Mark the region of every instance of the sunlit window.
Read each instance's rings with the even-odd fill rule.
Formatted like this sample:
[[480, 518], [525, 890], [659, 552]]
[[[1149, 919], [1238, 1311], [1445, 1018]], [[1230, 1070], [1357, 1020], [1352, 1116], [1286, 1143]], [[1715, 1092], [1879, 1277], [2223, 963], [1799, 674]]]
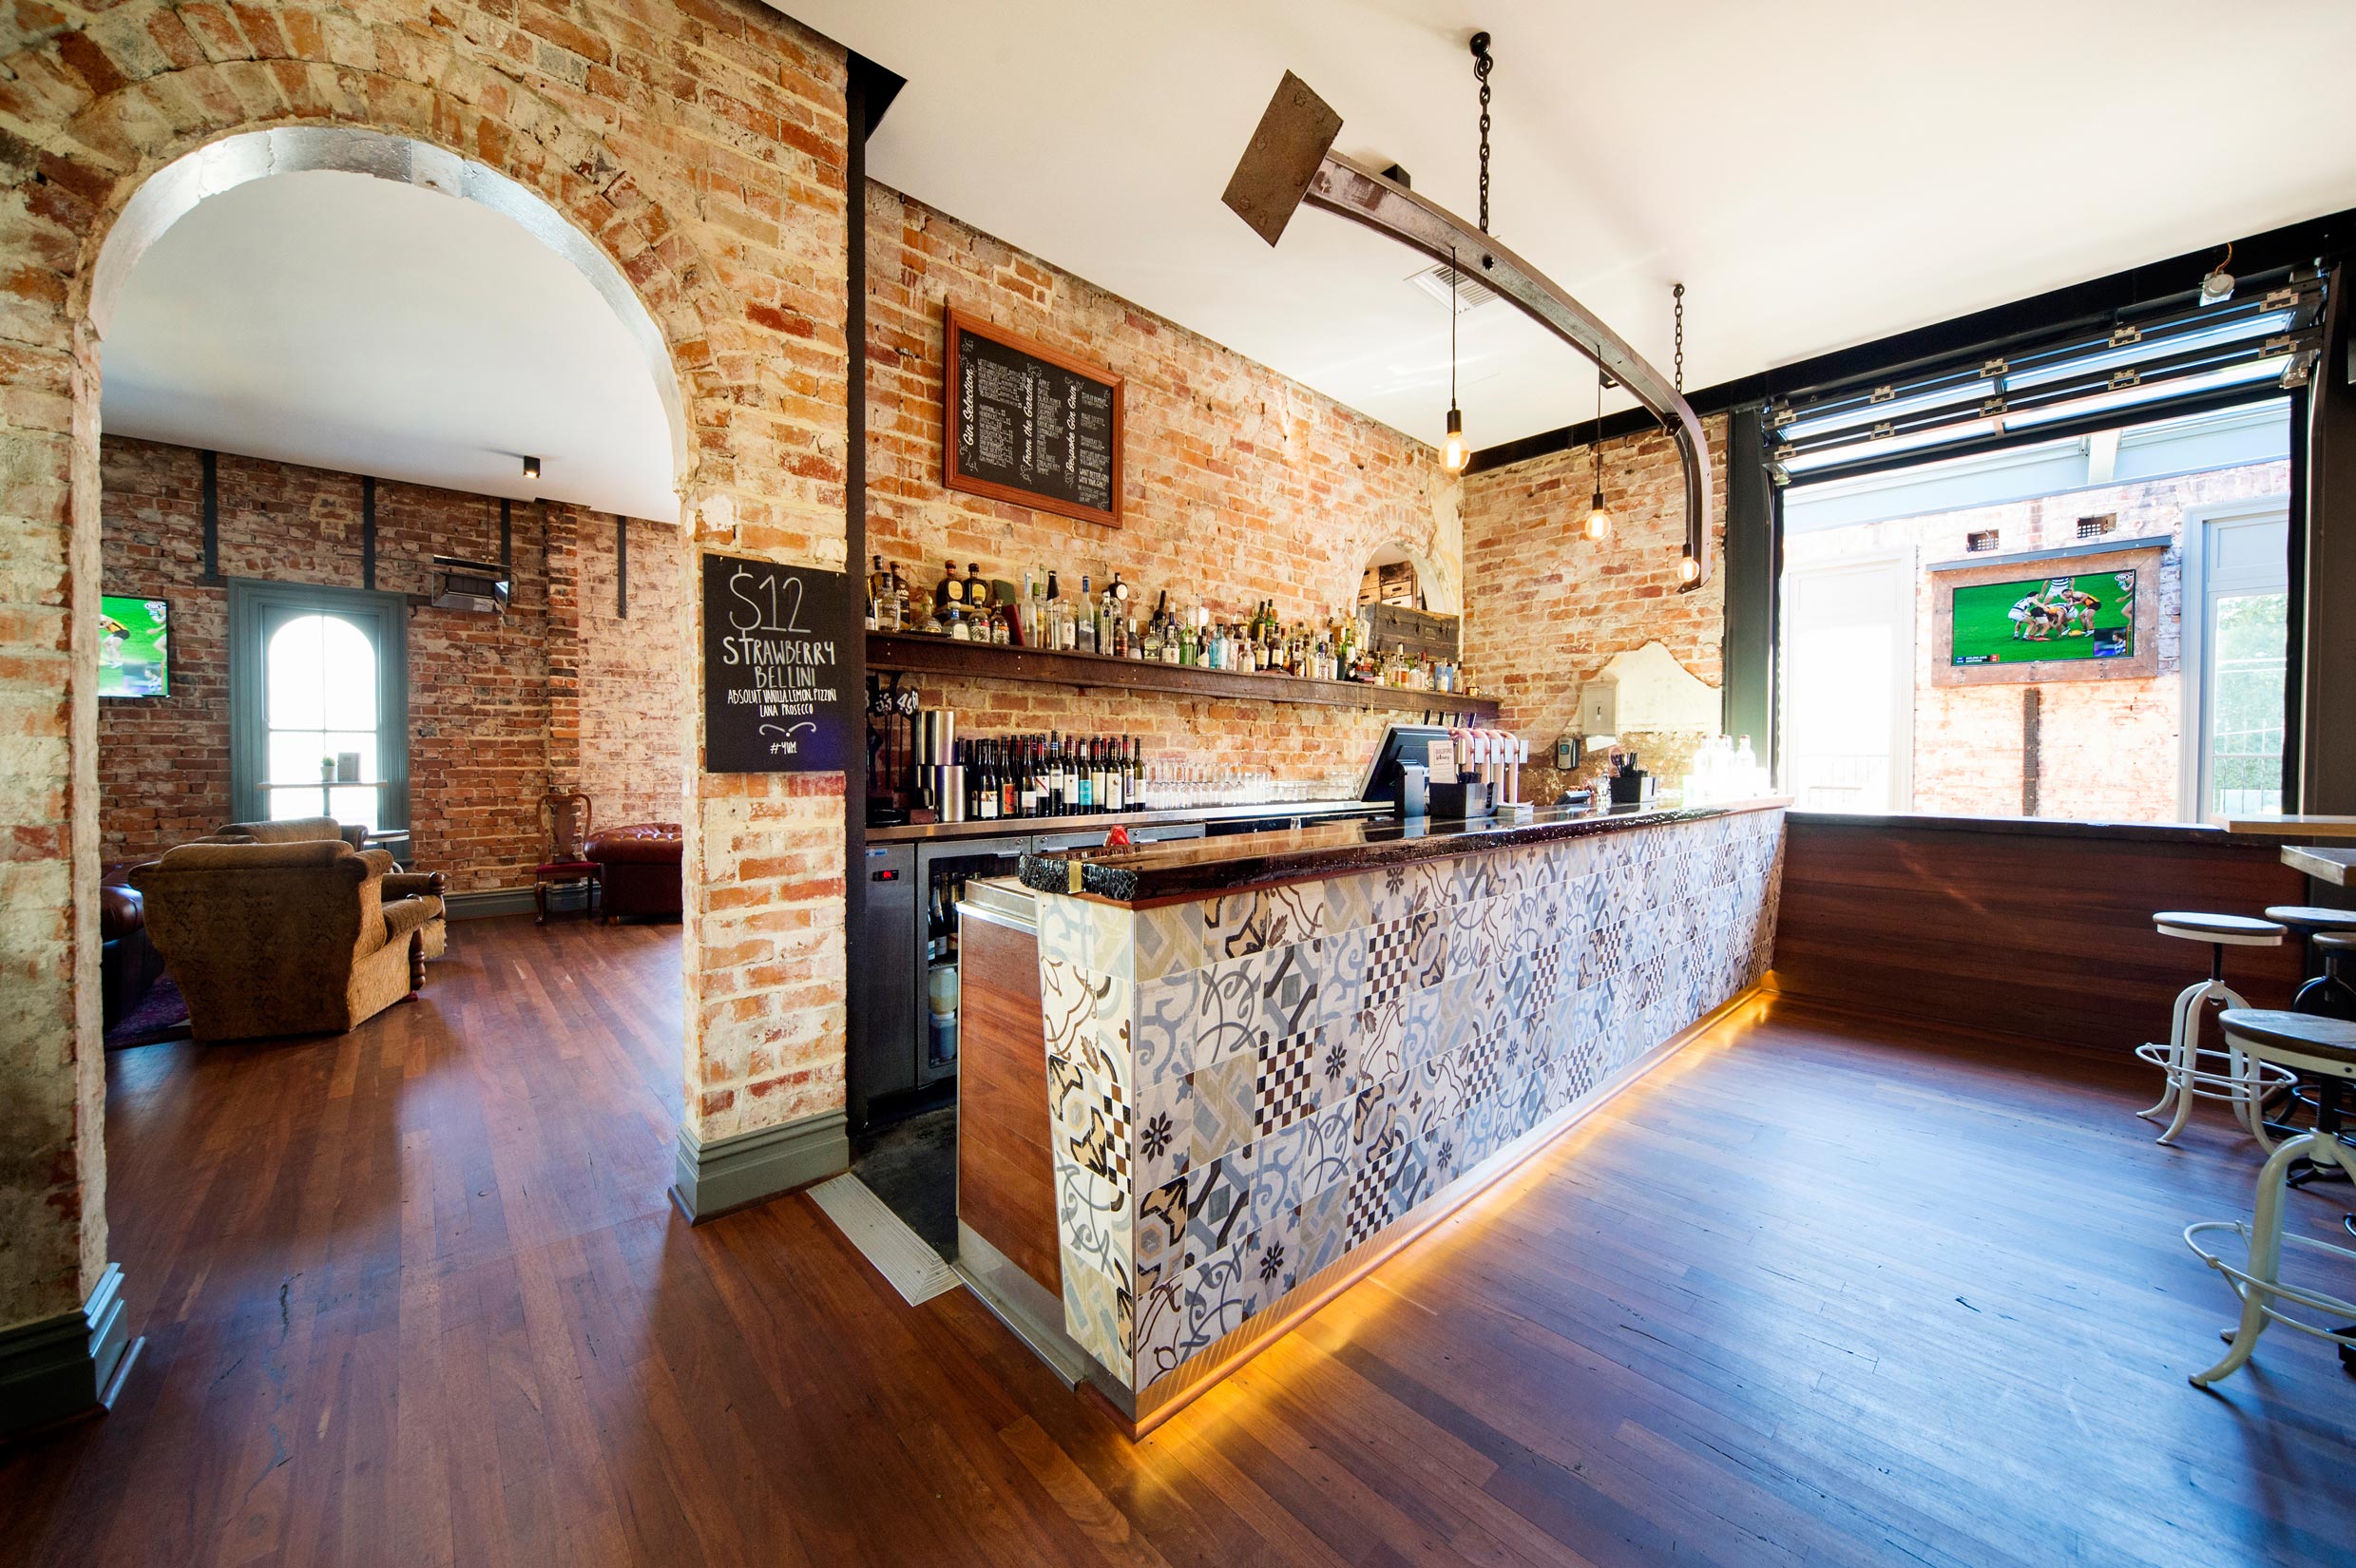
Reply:
[[368, 636], [350, 620], [328, 614], [306, 614], [287, 620], [269, 635], [265, 655], [266, 776], [268, 813], [273, 821], [324, 814], [374, 830], [382, 826], [384, 779], [379, 734], [377, 649]]

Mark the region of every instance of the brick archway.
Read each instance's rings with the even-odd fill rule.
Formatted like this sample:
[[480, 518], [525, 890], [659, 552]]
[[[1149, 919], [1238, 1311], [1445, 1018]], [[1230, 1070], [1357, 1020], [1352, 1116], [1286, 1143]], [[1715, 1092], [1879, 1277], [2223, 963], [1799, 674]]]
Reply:
[[[99, 360], [93, 299], [104, 313], [107, 241], [148, 182], [190, 153], [263, 132], [348, 130], [457, 155], [529, 194], [612, 265], [659, 337], [673, 402], [688, 568], [705, 547], [818, 565], [841, 565], [847, 420], [844, 59], [839, 49], [752, 0], [657, 0], [593, 31], [555, 12], [511, 23], [476, 10], [423, 11], [399, 0], [351, 0], [330, 11], [275, 0], [229, 9], [134, 0], [92, 17], [62, 9], [14, 31], [0, 75], [0, 777], [1, 972], [16, 997], [0, 1013], [0, 1095], [24, 1114], [0, 1138], [0, 1327], [74, 1311], [98, 1295], [106, 1266], [97, 986], [95, 719]], [[687, 793], [684, 1147], [833, 1113], [840, 1123], [842, 989], [841, 780], [703, 774], [699, 700], [681, 701]], [[731, 898], [756, 863], [778, 896]]]

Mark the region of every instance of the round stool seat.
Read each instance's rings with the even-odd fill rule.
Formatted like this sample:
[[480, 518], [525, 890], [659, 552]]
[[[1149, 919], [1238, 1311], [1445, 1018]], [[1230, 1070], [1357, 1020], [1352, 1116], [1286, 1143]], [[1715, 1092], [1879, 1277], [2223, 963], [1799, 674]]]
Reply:
[[2356, 928], [2319, 932], [2311, 939], [2317, 951], [2327, 956], [2356, 953]]
[[2278, 1053], [2356, 1071], [2356, 1023], [2295, 1012], [2266, 1009], [2227, 1009], [2220, 1017], [2220, 1024], [2229, 1037], [2256, 1047], [2259, 1054], [2272, 1060]]
[[2285, 927], [2270, 920], [2244, 916], [2186, 911], [2162, 911], [2153, 917], [2159, 934], [2205, 943], [2231, 945], [2279, 946], [2285, 934]]
[[2356, 910], [2308, 906], [2276, 906], [2264, 910], [2267, 920], [2314, 932], [2356, 932]]

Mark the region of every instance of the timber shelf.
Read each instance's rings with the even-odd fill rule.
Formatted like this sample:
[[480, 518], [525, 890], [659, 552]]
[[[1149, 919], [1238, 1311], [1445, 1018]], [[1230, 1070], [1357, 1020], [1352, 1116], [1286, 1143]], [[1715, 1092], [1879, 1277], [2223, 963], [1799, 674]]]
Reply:
[[1156, 692], [1196, 698], [1472, 716], [1492, 720], [1500, 710], [1496, 699], [1457, 694], [1407, 690], [1360, 683], [1168, 665], [1091, 654], [1054, 652], [972, 643], [919, 634], [869, 633], [866, 640], [868, 670], [968, 677], [976, 679]]

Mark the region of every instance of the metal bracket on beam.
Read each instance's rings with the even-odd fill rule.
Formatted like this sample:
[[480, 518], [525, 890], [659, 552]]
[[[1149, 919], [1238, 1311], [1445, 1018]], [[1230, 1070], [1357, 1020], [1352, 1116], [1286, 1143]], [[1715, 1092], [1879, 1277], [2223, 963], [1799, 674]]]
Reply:
[[1456, 264], [1476, 276], [1536, 322], [1589, 358], [1622, 386], [1670, 431], [1678, 451], [1686, 502], [1686, 550], [1701, 569], [1688, 591], [1708, 581], [1711, 572], [1709, 466], [1701, 422], [1672, 382], [1566, 292], [1481, 229], [1375, 171], [1331, 150], [1342, 118], [1290, 70], [1280, 82], [1221, 199], [1273, 247], [1303, 203], [1337, 214], [1379, 232], [1438, 262]]

